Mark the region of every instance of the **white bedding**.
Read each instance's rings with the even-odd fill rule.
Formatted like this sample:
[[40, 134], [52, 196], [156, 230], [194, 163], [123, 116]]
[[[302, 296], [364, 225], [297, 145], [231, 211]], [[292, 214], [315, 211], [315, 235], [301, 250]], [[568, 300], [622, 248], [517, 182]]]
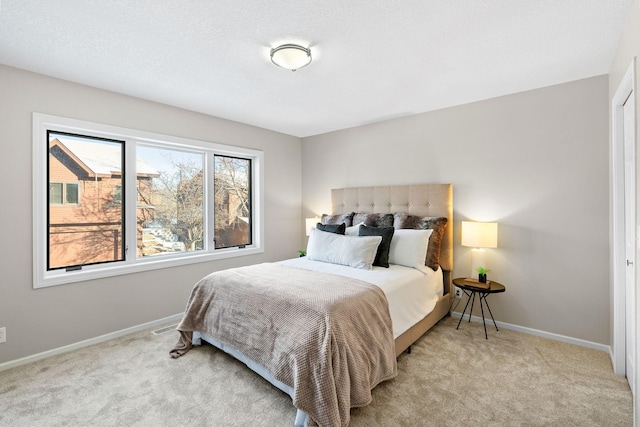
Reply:
[[278, 262], [286, 265], [310, 270], [319, 271], [355, 278], [378, 286], [383, 290], [388, 300], [390, 313], [392, 319], [394, 338], [396, 338], [422, 319], [433, 310], [439, 298], [443, 293], [443, 276], [440, 267], [436, 272], [427, 267], [426, 272], [412, 268], [391, 264], [389, 268], [375, 267], [371, 270], [366, 270], [340, 265], [310, 260], [305, 257], [301, 257]]

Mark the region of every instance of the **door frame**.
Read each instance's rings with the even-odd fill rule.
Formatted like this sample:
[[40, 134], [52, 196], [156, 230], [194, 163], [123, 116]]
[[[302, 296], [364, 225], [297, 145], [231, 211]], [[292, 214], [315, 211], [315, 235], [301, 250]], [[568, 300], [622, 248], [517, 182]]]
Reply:
[[[624, 186], [625, 182], [624, 165], [624, 157], [623, 106], [630, 94], [634, 95], [632, 102], [637, 102], [635, 82], [635, 70], [636, 58], [634, 58], [628, 68], [611, 101], [612, 145], [611, 161], [612, 165], [612, 176], [611, 249], [611, 271], [612, 281], [611, 304], [612, 332], [611, 358], [615, 375], [626, 376], [626, 314], [625, 303], [626, 299], [625, 282], [626, 272], [625, 237]], [[639, 366], [635, 362], [636, 369]]]

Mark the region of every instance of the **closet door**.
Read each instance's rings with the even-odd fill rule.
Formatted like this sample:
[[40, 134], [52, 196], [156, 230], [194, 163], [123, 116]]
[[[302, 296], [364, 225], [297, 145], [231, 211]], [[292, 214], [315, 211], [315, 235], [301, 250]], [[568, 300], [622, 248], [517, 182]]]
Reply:
[[636, 181], [636, 155], [634, 122], [635, 118], [634, 97], [633, 91], [627, 99], [623, 107], [624, 151], [625, 197], [625, 250], [626, 264], [625, 287], [625, 327], [626, 333], [625, 366], [626, 376], [629, 382], [631, 390], [635, 395], [635, 336], [636, 326], [635, 322], [636, 316], [636, 275], [637, 232], [636, 209], [637, 198], [636, 193], [637, 186]]

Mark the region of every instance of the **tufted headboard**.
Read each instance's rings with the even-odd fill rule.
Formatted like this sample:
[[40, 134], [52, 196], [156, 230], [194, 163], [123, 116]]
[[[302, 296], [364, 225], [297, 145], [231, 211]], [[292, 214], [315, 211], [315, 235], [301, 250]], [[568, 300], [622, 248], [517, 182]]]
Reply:
[[332, 204], [332, 213], [337, 214], [353, 212], [360, 213], [407, 213], [412, 215], [438, 217], [446, 217], [448, 221], [440, 252], [440, 262], [444, 275], [445, 293], [449, 292], [451, 287], [451, 273], [453, 266], [453, 209], [452, 184], [421, 184], [419, 185], [383, 186], [369, 187], [358, 187], [338, 189], [333, 189], [331, 194]]

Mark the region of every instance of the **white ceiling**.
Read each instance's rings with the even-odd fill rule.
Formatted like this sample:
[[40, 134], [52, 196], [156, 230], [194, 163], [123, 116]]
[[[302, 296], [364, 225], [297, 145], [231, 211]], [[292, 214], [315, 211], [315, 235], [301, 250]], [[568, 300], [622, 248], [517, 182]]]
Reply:
[[[303, 137], [608, 73], [632, 0], [240, 0], [0, 0], [0, 60], [3, 64], [293, 135]], [[269, 59], [270, 48], [287, 41], [311, 46], [313, 61], [308, 67], [293, 72], [274, 66]]]

